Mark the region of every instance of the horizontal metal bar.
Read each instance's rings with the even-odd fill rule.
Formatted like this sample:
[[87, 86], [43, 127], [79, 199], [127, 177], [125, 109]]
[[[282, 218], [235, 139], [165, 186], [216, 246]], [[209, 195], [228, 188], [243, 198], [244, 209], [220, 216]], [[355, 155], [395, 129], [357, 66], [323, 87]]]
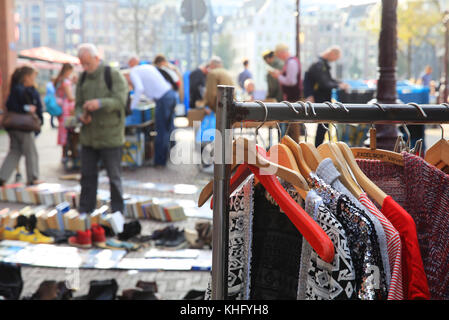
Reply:
[[[345, 108], [340, 104], [318, 103], [310, 104], [306, 112], [304, 108], [305, 104], [294, 103], [290, 104], [300, 113], [296, 113], [289, 105], [282, 103], [265, 103], [266, 109], [257, 103], [251, 102], [234, 102], [233, 106], [230, 111], [230, 115], [233, 123], [244, 121], [263, 121], [265, 118], [266, 110], [269, 111], [265, 121], [293, 122], [318, 123], [316, 122], [355, 123], [400, 124], [400, 123], [415, 124], [438, 123], [449, 123], [449, 107], [444, 105], [389, 104], [343, 104]], [[314, 113], [310, 107], [313, 107]]]

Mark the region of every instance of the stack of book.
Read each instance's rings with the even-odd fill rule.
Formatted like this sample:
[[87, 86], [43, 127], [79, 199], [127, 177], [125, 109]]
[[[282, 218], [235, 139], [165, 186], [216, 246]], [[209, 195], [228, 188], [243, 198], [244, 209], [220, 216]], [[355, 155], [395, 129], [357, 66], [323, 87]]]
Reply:
[[176, 203], [172, 202], [162, 202], [154, 201], [149, 208], [150, 217], [153, 219], [166, 222], [171, 222], [178, 221], [186, 219], [184, 212], [183, 207]]

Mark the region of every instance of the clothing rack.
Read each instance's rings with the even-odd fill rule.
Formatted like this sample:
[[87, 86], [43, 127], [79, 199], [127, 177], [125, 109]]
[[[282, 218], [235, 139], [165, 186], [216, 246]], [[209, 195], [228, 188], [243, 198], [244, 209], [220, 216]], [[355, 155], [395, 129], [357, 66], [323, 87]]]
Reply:
[[387, 124], [428, 124], [449, 123], [449, 104], [433, 105], [418, 105], [413, 103], [384, 105], [378, 104], [362, 104], [320, 103], [272, 103], [240, 102], [234, 101], [234, 86], [218, 86], [216, 116], [216, 125], [214, 179], [213, 196], [214, 202], [213, 217], [212, 270], [212, 280], [211, 287], [213, 300], [225, 300], [227, 296], [228, 270], [229, 192], [229, 186], [231, 174], [231, 167], [232, 151], [229, 133], [234, 123], [248, 121], [264, 122], [269, 121], [315, 123], [344, 123]]

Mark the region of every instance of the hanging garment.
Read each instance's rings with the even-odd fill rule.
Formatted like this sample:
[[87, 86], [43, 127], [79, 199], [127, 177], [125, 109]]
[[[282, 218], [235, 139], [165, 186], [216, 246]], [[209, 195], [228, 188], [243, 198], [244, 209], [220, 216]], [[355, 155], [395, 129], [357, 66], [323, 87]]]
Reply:
[[[302, 236], [289, 219], [281, 210], [270, 195], [261, 184], [255, 186], [254, 195], [254, 211], [252, 233], [251, 267], [250, 299], [267, 300], [293, 300], [297, 298], [298, 281], [302, 242]], [[296, 190], [283, 183], [284, 187], [295, 200], [298, 204], [302, 202], [298, 196]]]
[[388, 288], [390, 286], [391, 275], [390, 266], [390, 262], [388, 256], [387, 241], [384, 229], [378, 219], [364, 206], [360, 203], [358, 199], [354, 197], [352, 193], [341, 183], [340, 178], [341, 174], [340, 173], [333, 163], [332, 159], [326, 157], [319, 165], [316, 170], [316, 175], [320, 178], [327, 184], [337, 191], [347, 196], [352, 203], [364, 212], [365, 216], [371, 223], [377, 236], [376, 242], [379, 243], [379, 248], [385, 273]]
[[348, 244], [356, 273], [356, 288], [358, 299], [365, 300], [387, 300], [387, 287], [385, 274], [375, 231], [370, 222], [366, 217], [363, 211], [355, 206], [346, 195], [341, 194], [328, 185], [323, 182], [319, 177], [312, 173], [308, 180], [310, 184], [322, 199], [326, 205], [335, 215], [345, 230], [348, 240]]
[[388, 300], [404, 300], [404, 289], [402, 277], [402, 246], [399, 232], [394, 227], [388, 219], [383, 215], [369, 198], [366, 193], [360, 195], [359, 201], [374, 215], [378, 218], [384, 228], [387, 239], [387, 247], [391, 270], [391, 280], [388, 292]]
[[408, 284], [407, 297], [409, 300], [422, 299], [429, 299], [429, 292], [428, 285], [418, 242], [416, 227], [412, 217], [388, 195], [382, 206], [382, 212], [390, 221], [400, 233], [402, 243], [404, 248], [403, 253], [403, 271], [404, 283]]
[[[250, 267], [252, 239], [252, 226], [254, 199], [254, 176], [250, 175], [242, 184], [242, 185], [231, 194], [229, 202], [229, 234], [228, 269], [228, 300], [248, 300], [250, 295], [249, 293], [250, 287]], [[210, 279], [205, 294], [205, 300], [210, 300], [212, 296], [211, 285]]]
[[357, 299], [355, 271], [347, 241], [347, 238], [343, 227], [329, 209], [324, 204], [322, 199], [312, 190], [308, 192], [306, 202], [306, 210], [323, 229], [328, 234], [334, 245], [335, 251], [335, 255], [332, 264], [327, 263], [320, 258], [308, 242], [303, 239], [301, 254], [301, 259], [298, 288], [298, 300], [350, 300]]
[[[426, 162], [420, 157], [404, 152], [404, 168], [375, 160], [357, 160], [360, 167], [370, 179], [385, 191], [392, 184], [399, 186], [393, 193], [388, 193], [414, 220], [421, 254], [431, 299], [449, 299], [449, 280], [447, 276], [449, 272], [449, 235], [447, 231], [449, 222], [449, 176]], [[417, 297], [426, 296], [426, 291], [422, 294], [418, 294]]]

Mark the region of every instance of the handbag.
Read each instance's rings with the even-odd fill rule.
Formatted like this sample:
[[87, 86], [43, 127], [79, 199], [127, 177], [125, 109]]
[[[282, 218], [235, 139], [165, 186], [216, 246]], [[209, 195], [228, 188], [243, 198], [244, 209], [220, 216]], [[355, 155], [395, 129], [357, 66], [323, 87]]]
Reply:
[[20, 113], [9, 111], [7, 111], [3, 118], [2, 125], [5, 129], [24, 131], [28, 131], [41, 132], [41, 122], [37, 115], [33, 113]]

